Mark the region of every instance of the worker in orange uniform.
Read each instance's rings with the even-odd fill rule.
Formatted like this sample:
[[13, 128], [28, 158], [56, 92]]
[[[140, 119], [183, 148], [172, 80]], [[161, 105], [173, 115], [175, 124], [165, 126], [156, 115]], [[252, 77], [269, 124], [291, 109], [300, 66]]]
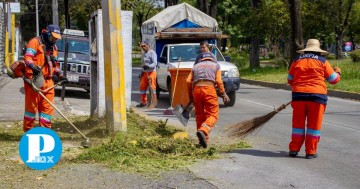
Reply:
[[294, 60], [288, 73], [288, 82], [292, 88], [292, 100], [291, 104], [293, 109], [292, 126], [292, 134], [291, 141], [289, 145], [289, 157], [296, 157], [302, 146], [305, 140], [306, 159], [312, 159], [317, 157], [317, 146], [320, 139], [320, 132], [324, 113], [326, 108], [327, 100], [327, 87], [324, 80], [325, 80], [331, 84], [337, 84], [340, 80], [341, 72], [340, 68], [336, 67], [333, 69], [329, 62], [322, 56], [328, 53], [320, 48], [320, 42], [316, 39], [309, 39], [305, 49], [297, 51], [301, 55]]
[[199, 62], [195, 63], [187, 79], [187, 84], [190, 100], [194, 104], [195, 108], [195, 112], [197, 128], [197, 132], [196, 134], [199, 140], [199, 144], [204, 148], [207, 148], [208, 138], [209, 140], [209, 134], [214, 125], [218, 119], [219, 106], [218, 102], [218, 98], [215, 86], [216, 84], [218, 88], [225, 104], [231, 101], [225, 92], [221, 75], [220, 65], [214, 61], [213, 56], [210, 52], [205, 52], [198, 55]]
[[[25, 78], [32, 80], [38, 77], [43, 77], [44, 83], [40, 89], [43, 90], [51, 87], [54, 85], [53, 78], [55, 76], [62, 81], [67, 82], [67, 79], [62, 74], [57, 62], [57, 58], [58, 50], [55, 43], [59, 39], [61, 39], [60, 30], [58, 26], [54, 25], [48, 25], [42, 32], [40, 36], [32, 38], [28, 43], [24, 57], [25, 65], [26, 63], [25, 72]], [[54, 109], [51, 105], [36, 92], [28, 82], [24, 82], [25, 96], [25, 112], [23, 126], [24, 133], [34, 127], [37, 112], [39, 116], [39, 125], [43, 127], [51, 128], [51, 120], [53, 115]], [[52, 102], [54, 104], [54, 89], [52, 89], [43, 94]]]
[[148, 80], [148, 76], [150, 78], [151, 84], [155, 98], [157, 98], [156, 95], [156, 75], [157, 57], [156, 53], [151, 48], [150, 50], [149, 44], [147, 41], [143, 41], [140, 43], [140, 47], [141, 47], [143, 51], [142, 60], [142, 71], [139, 77], [140, 79], [140, 91], [141, 103], [136, 106], [139, 107], [145, 107], [147, 104], [147, 100], [146, 91], [149, 86]]

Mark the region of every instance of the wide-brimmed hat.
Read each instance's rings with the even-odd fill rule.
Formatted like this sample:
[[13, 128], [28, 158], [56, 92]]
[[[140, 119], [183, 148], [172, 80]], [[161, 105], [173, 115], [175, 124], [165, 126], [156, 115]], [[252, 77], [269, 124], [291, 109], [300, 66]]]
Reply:
[[46, 29], [49, 33], [50, 32], [53, 37], [57, 39], [61, 39], [60, 28], [56, 25], [48, 25]]
[[328, 52], [324, 50], [323, 51], [320, 47], [320, 43], [319, 40], [315, 39], [310, 39], [307, 41], [306, 48], [297, 51], [298, 53], [303, 54], [305, 52], [319, 52], [323, 55], [328, 54]]

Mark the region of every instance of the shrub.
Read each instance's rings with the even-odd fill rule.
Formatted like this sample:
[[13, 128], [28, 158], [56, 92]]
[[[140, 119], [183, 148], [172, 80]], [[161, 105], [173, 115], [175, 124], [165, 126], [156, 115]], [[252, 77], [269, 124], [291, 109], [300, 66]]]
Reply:
[[336, 59], [336, 55], [334, 54], [330, 54], [326, 56], [326, 59], [329, 60], [335, 60]]
[[360, 49], [357, 49], [353, 51], [350, 53], [350, 56], [353, 62], [360, 62]]
[[276, 56], [275, 53], [269, 52], [268, 55], [269, 59], [275, 59]]

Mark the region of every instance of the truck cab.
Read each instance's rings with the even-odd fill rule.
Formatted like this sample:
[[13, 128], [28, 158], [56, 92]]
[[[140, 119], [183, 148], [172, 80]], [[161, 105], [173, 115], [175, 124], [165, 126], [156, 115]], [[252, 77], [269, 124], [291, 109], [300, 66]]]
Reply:
[[80, 88], [84, 89], [88, 92], [90, 92], [90, 65], [89, 44], [89, 40], [83, 31], [77, 30], [65, 29], [62, 35], [62, 39], [58, 40], [56, 44], [58, 48], [59, 53], [58, 54], [58, 60], [60, 68], [64, 71], [65, 50], [66, 42], [68, 43], [67, 65], [66, 72], [67, 77], [69, 82], [67, 86]]
[[[157, 95], [160, 95], [160, 91], [171, 91], [171, 76], [168, 70], [170, 68], [177, 68], [179, 65], [179, 68], [192, 68], [194, 64], [196, 58], [200, 52], [200, 47], [199, 43], [180, 43], [176, 44], [165, 44], [160, 54], [160, 59], [157, 66]], [[215, 55], [220, 66], [225, 90], [230, 99], [230, 103], [226, 104], [228, 106], [232, 106], [235, 104], [236, 96], [236, 92], [240, 86], [240, 77], [238, 69], [235, 65], [231, 63], [226, 61], [220, 50], [215, 45], [211, 45], [210, 50]], [[170, 99], [171, 101], [171, 95], [169, 95]]]

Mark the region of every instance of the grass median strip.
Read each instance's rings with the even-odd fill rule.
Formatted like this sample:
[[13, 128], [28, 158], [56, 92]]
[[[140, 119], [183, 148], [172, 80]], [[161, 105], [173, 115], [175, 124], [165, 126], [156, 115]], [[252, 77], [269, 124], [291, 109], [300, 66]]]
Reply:
[[[204, 149], [199, 147], [197, 139], [188, 138], [178, 139], [174, 139], [173, 134], [183, 132], [181, 129], [167, 125], [162, 121], [149, 121], [131, 111], [127, 115], [127, 132], [119, 132], [115, 134], [107, 134], [105, 120], [84, 117], [69, 117], [74, 124], [92, 140], [92, 147], [88, 149], [78, 148], [63, 148], [63, 160], [58, 164], [79, 163], [98, 163], [122, 172], [139, 173], [144, 175], [153, 176], [163, 171], [167, 171], [177, 169], [182, 169], [200, 159], [212, 159], [221, 157], [221, 153], [231, 151], [235, 149], [251, 147], [246, 142], [242, 141], [226, 145], [214, 145]], [[75, 145], [81, 141], [81, 137], [65, 122], [59, 118], [55, 118], [53, 128], [58, 133], [63, 143], [71, 143]], [[0, 126], [0, 133], [2, 140], [9, 144], [12, 142], [19, 141], [22, 135], [22, 124], [19, 122], [13, 122], [11, 127]]]

